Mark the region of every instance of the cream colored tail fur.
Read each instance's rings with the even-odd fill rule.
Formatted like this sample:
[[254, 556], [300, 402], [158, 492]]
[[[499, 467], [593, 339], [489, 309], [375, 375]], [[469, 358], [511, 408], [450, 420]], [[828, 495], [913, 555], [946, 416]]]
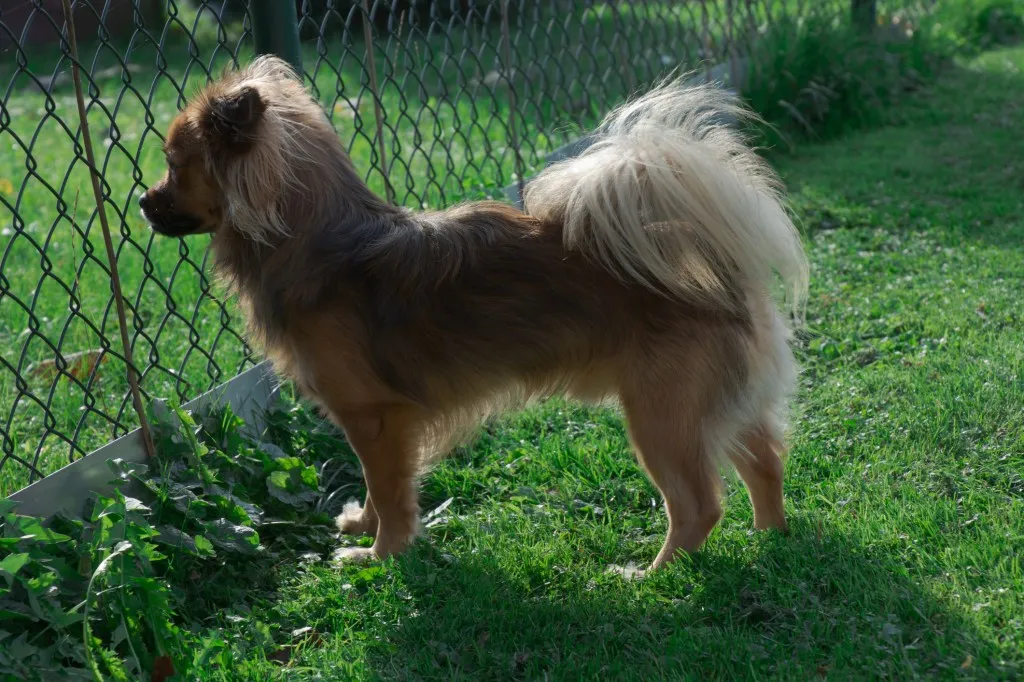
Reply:
[[525, 187], [524, 201], [527, 212], [541, 219], [562, 221], [566, 248], [587, 254], [619, 277], [632, 279], [660, 292], [711, 305], [727, 307], [738, 305], [735, 287], [770, 287], [773, 269], [781, 275], [794, 310], [799, 314], [807, 288], [808, 267], [801, 241], [783, 203], [778, 180], [768, 165], [747, 146], [747, 139], [724, 119], [747, 120], [754, 115], [729, 93], [713, 85], [687, 85], [675, 78], [611, 112], [594, 133], [596, 142], [579, 156], [550, 166]]

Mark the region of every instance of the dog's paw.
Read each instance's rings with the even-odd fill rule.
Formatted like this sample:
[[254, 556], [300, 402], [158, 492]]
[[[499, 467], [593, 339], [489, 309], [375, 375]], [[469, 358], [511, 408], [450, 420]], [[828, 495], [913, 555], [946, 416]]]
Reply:
[[767, 519], [755, 517], [754, 529], [760, 531], [775, 531], [784, 536], [790, 535], [788, 523], [785, 518], [781, 516]]
[[333, 555], [333, 561], [337, 563], [370, 563], [378, 557], [372, 548], [360, 547], [344, 547], [336, 550]]
[[341, 533], [351, 535], [370, 535], [375, 533], [377, 529], [377, 519], [366, 514], [364, 508], [356, 502], [349, 502], [343, 509], [342, 513], [337, 516], [335, 522], [337, 527]]

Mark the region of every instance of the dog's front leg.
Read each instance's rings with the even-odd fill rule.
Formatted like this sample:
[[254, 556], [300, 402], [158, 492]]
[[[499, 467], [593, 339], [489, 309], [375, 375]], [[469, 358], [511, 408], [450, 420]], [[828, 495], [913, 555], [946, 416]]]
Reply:
[[354, 501], [346, 504], [342, 512], [336, 519], [336, 524], [341, 533], [353, 535], [376, 535], [379, 520], [371, 497], [368, 491], [363, 506]]
[[[335, 555], [340, 559], [357, 559], [382, 558], [402, 552], [416, 534], [418, 522], [418, 505], [416, 487], [416, 478], [421, 429], [419, 421], [408, 409], [401, 407], [382, 407], [355, 411], [349, 410], [338, 412], [337, 417], [339, 422], [361, 462], [368, 490], [367, 503], [356, 517], [361, 523], [369, 524], [371, 518], [376, 517], [376, 537], [372, 548], [343, 548]], [[345, 512], [338, 518], [339, 528], [346, 522], [347, 516]]]

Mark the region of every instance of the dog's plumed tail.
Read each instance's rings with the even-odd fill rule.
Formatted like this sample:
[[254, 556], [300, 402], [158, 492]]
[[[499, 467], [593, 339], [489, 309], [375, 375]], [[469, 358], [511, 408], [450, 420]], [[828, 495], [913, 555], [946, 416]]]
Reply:
[[675, 78], [610, 113], [594, 133], [594, 143], [579, 156], [548, 167], [526, 186], [524, 196], [526, 211], [541, 220], [563, 223], [565, 248], [585, 254], [621, 278], [636, 281], [659, 292], [699, 304], [730, 308], [746, 305], [740, 292], [771, 284], [773, 269], [781, 275], [795, 312], [800, 315], [808, 278], [808, 266], [799, 236], [782, 201], [779, 183], [769, 166], [747, 146], [747, 140], [734, 124], [754, 117], [732, 94], [713, 85], [687, 85]]

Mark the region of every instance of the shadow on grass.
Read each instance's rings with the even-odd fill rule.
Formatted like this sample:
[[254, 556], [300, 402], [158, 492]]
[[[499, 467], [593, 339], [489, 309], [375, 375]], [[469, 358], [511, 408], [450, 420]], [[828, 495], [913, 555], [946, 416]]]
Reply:
[[993, 679], [1001, 675], [992, 665], [999, 653], [966, 621], [924, 592], [893, 562], [847, 537], [802, 526], [789, 537], [758, 536], [744, 555], [707, 552], [640, 583], [626, 583], [616, 576], [602, 575], [589, 579], [565, 571], [553, 581], [543, 568], [501, 566], [493, 555], [462, 556], [436, 576], [436, 549], [423, 546], [397, 564], [419, 616], [403, 620], [387, 637], [389, 647], [372, 655], [368, 664], [382, 676], [412, 679], [735, 679], [753, 677], [856, 679], [975, 676]]

